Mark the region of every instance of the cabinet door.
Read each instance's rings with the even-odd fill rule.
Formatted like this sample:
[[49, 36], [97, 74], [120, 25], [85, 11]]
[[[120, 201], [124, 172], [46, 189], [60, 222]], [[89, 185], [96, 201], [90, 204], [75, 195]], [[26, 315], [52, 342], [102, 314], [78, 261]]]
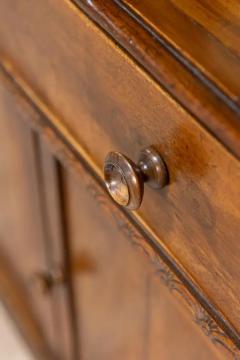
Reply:
[[[12, 316], [34, 352], [43, 359], [54, 358], [71, 359], [70, 350], [65, 347], [67, 337], [71, 335], [66, 320], [61, 324], [62, 315], [59, 303], [61, 294], [46, 287], [48, 277], [55, 257], [59, 263], [61, 260], [57, 248], [61, 245], [60, 229], [57, 224], [56, 218], [58, 214], [57, 203], [54, 198], [54, 190], [57, 190], [53, 178], [56, 163], [52, 155], [44, 147], [38, 134], [28, 126], [32, 119], [39, 116], [34, 107], [26, 103], [0, 70], [0, 197], [1, 201], [0, 216], [0, 297], [8, 308]], [[54, 211], [55, 227], [56, 232], [50, 231], [53, 227], [53, 219], [46, 215], [50, 208]], [[68, 335], [64, 335], [63, 330], [68, 331]], [[44, 187], [48, 180], [48, 187]], [[48, 197], [51, 191], [52, 198]], [[55, 246], [57, 240], [60, 244]], [[65, 308], [65, 313], [69, 312]]]
[[149, 261], [142, 248], [134, 242], [123, 220], [112, 214], [108, 198], [99, 196], [91, 184], [81, 183], [81, 179], [77, 178], [62, 170], [61, 175], [64, 192], [67, 230], [70, 246], [74, 290], [78, 323], [81, 360], [120, 360], [147, 359], [151, 360], [160, 359], [164, 360], [189, 359], [217, 359], [218, 355], [202, 334], [201, 330], [187, 316], [160, 282], [158, 273]]
[[53, 346], [53, 321], [49, 299], [41, 295], [35, 287], [35, 274], [46, 270], [47, 266], [44, 251], [44, 236], [41, 223], [38, 199], [38, 193], [34, 154], [34, 148], [36, 144], [36, 137], [26, 125], [23, 120], [28, 115], [18, 111], [18, 107], [14, 103], [15, 99], [7, 89], [4, 82], [0, 82], [0, 196], [1, 200], [0, 223], [1, 289], [1, 297], [17, 321], [26, 337], [31, 333], [29, 340], [35, 351], [42, 353], [46, 356], [47, 348]]

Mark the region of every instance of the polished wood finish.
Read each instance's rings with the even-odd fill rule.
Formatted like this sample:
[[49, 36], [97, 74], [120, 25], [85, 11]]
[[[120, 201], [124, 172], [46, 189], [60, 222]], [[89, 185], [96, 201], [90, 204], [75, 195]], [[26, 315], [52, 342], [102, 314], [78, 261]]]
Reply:
[[[38, 328], [41, 335], [43, 338], [43, 328], [45, 332], [45, 340], [54, 350], [55, 344], [55, 339], [53, 336], [53, 318], [51, 312], [51, 303], [49, 297], [43, 297], [40, 301], [34, 285], [34, 275], [36, 272], [46, 268], [46, 259], [43, 246], [44, 242], [39, 213], [35, 175], [34, 168], [34, 136], [24, 124], [20, 122], [22, 117], [28, 116], [23, 112], [18, 112], [17, 108], [13, 106], [13, 100], [1, 81], [0, 86], [0, 116], [1, 152], [0, 150], [1, 162], [1, 206], [2, 206], [0, 226], [1, 230], [1, 240], [0, 245], [1, 263], [6, 263], [5, 267], [9, 268], [8, 275], [10, 285], [19, 289], [17, 294], [10, 288], [10, 299], [6, 297], [5, 302], [7, 306], [11, 306], [11, 290], [14, 298], [19, 298], [23, 314], [25, 311], [25, 323], [32, 323], [31, 312], [36, 312], [37, 318], [35, 327]], [[28, 299], [25, 305], [30, 308], [24, 309], [24, 298]], [[1, 269], [3, 277], [5, 269]], [[17, 280], [14, 285], [12, 278]], [[4, 281], [0, 284], [4, 287]], [[36, 329], [32, 330], [36, 333]]]
[[240, 70], [240, 45], [239, 41], [240, 31], [240, 9], [238, 0], [233, 0], [227, 3], [223, 0], [217, 0], [213, 2], [206, 0], [197, 1], [177, 0], [165, 1], [145, 0], [141, 1], [135, 0], [120, 0], [119, 3], [127, 6], [130, 12], [139, 16], [140, 20], [149, 26], [152, 30], [158, 36], [166, 41], [175, 53], [175, 56], [181, 61], [202, 80], [206, 82], [210, 80], [214, 91], [219, 90], [229, 98], [235, 105], [239, 112], [240, 109], [240, 87], [238, 79], [236, 75]]
[[[40, 149], [41, 159], [42, 188], [44, 201], [43, 207], [46, 223], [46, 236], [49, 243], [49, 265], [46, 274], [57, 281], [48, 290], [48, 294], [52, 295], [55, 318], [55, 331], [57, 331], [57, 338], [60, 358], [73, 360], [77, 359], [78, 351], [77, 344], [75, 323], [73, 309], [73, 301], [69, 270], [70, 266], [68, 258], [68, 245], [65, 232], [64, 219], [64, 208], [62, 203], [61, 190], [61, 185], [59, 182], [59, 165], [58, 161], [52, 153], [48, 145], [42, 140], [39, 145]], [[36, 111], [29, 105], [28, 110], [31, 114], [31, 120], [37, 117]], [[29, 121], [28, 126], [32, 124], [32, 121]]]
[[[89, 45], [91, 41], [84, 40], [80, 12], [69, 0], [64, 0], [60, 3], [56, 0], [46, 0], [42, 2], [14, 0], [13, 4], [5, 0], [0, 2], [0, 13], [3, 17], [0, 23], [0, 56], [13, 64], [18, 72], [22, 73], [29, 83], [36, 88], [47, 103], [52, 103], [56, 89], [59, 97], [63, 91], [61, 98], [61, 103], [70, 108], [79, 104], [78, 94], [83, 82], [79, 76], [81, 67], [78, 63], [81, 58], [81, 44], [85, 44], [90, 56], [94, 50]], [[240, 157], [239, 132], [240, 128], [239, 115], [220, 98], [199, 80], [195, 78], [194, 72], [190, 72], [162, 46], [147, 32], [111, 0], [97, 0], [91, 1], [84, 0], [76, 2], [79, 6], [97, 21], [106, 31], [111, 33], [118, 42], [145, 68], [149, 71], [155, 80], [159, 83], [191, 113], [200, 122], [228, 147], [236, 156]], [[92, 58], [87, 62], [85, 71], [88, 75], [88, 67], [92, 62]], [[54, 109], [59, 110], [54, 99]], [[76, 96], [76, 105], [71, 103]], [[101, 57], [97, 56], [99, 62]]]
[[[74, 2], [92, 18], [124, 48], [143, 68], [147, 70], [154, 79], [168, 92], [200, 122], [228, 147], [229, 150], [239, 158], [240, 154], [239, 135], [240, 126], [239, 121], [239, 107], [215, 87], [207, 78], [203, 78], [198, 70], [190, 65], [187, 67], [188, 62], [183, 56], [180, 63], [179, 55], [185, 54], [181, 50], [177, 53], [163, 37], [159, 37], [157, 32], [152, 31], [152, 28], [148, 29], [148, 24], [138, 19], [135, 12], [132, 14], [123, 7], [123, 3], [119, 1], [105, 0], [95, 0], [90, 2], [86, 0], [74, 0]], [[169, 19], [169, 14], [163, 14], [163, 17]], [[190, 36], [190, 28], [186, 35]], [[158, 2], [153, 2], [158, 6]]]
[[[58, 236], [57, 240], [58, 244], [54, 246], [53, 235], [48, 233], [45, 214], [48, 210], [45, 201], [45, 195], [43, 187], [43, 176], [41, 166], [41, 153], [40, 140], [37, 134], [29, 125], [33, 109], [24, 107], [24, 102], [15, 103], [14, 89], [6, 86], [7, 80], [1, 71], [0, 80], [0, 144], [1, 180], [0, 193], [2, 209], [0, 219], [0, 239], [1, 277], [0, 288], [1, 298], [12, 313], [14, 319], [18, 324], [24, 336], [37, 356], [43, 359], [68, 358], [70, 351], [69, 346], [71, 330], [68, 310], [66, 315], [66, 291], [59, 286], [45, 293], [41, 292], [43, 283], [39, 284], [39, 275], [59, 277], [56, 273], [65, 263], [59, 257], [58, 249], [61, 244]], [[51, 192], [51, 170], [46, 166], [47, 171], [48, 188]], [[54, 207], [54, 191], [51, 195], [51, 206]], [[55, 226], [57, 232], [61, 229]], [[51, 253], [54, 248], [54, 257]], [[63, 336], [64, 331], [68, 332]], [[57, 217], [55, 212], [53, 217]]]
[[[54, 18], [45, 16], [44, 23], [34, 20], [34, 10], [39, 19], [44, 13], [40, 6], [35, 6], [28, 26], [37, 47], [26, 47], [26, 51], [14, 55], [15, 59], [21, 66], [24, 76], [40, 95], [42, 100], [60, 115], [61, 122], [73, 136], [87, 151], [101, 170], [106, 153], [111, 149], [119, 151], [134, 159], [143, 147], [154, 144], [161, 154], [169, 169], [170, 185], [157, 193], [150, 189], [146, 190], [144, 203], [139, 211], [140, 221], [144, 221], [157, 236], [179, 260], [188, 273], [195, 279], [206, 294], [238, 330], [240, 326], [240, 312], [235, 312], [239, 305], [239, 288], [238, 273], [240, 256], [238, 242], [240, 229], [239, 214], [240, 188], [232, 184], [239, 184], [240, 168], [239, 162], [220, 144], [212, 137], [182, 108], [173, 100], [128, 58], [85, 17], [70, 6], [55, 6], [55, 0], [50, 0], [49, 14], [54, 13]], [[64, 34], [71, 34], [77, 46], [64, 47], [62, 43], [62, 23], [65, 23]], [[48, 58], [55, 64], [54, 80], [52, 80], [52, 71]], [[40, 51], [40, 43], [44, 43], [48, 56]], [[44, 35], [49, 25], [51, 30], [48, 35]], [[25, 36], [21, 35], [19, 41], [26, 41]], [[91, 59], [98, 58], [98, 62], [92, 63]], [[27, 6], [20, 9], [27, 11]], [[12, 56], [16, 51], [12, 48]], [[10, 39], [9, 44], [14, 41]]]
[[[36, 353], [46, 358], [86, 359], [119, 357], [133, 358], [162, 356], [166, 359], [185, 358], [240, 358], [239, 273], [240, 192], [239, 85], [235, 76], [239, 67], [238, 46], [234, 40], [238, 33], [237, 16], [233, 15], [236, 4], [234, 0], [227, 6], [220, 0], [217, 12], [205, 1], [188, 3], [184, 0], [167, 2], [120, 0], [69, 1], [45, 0], [40, 2], [13, 0], [0, 2], [0, 80], [1, 154], [4, 174], [0, 189], [4, 211], [0, 218], [1, 295]], [[152, 144], [168, 168], [169, 183], [161, 190], [146, 189], [142, 206], [138, 212], [129, 212], [118, 208], [108, 197], [104, 188], [102, 165], [110, 149], [136, 159], [140, 150]], [[205, 45], [220, 61], [212, 62], [202, 51]], [[179, 306], [159, 282], [159, 277], [177, 299]], [[199, 329], [221, 350], [217, 354]], [[36, 290], [39, 284], [45, 288], [46, 296]], [[199, 327], [189, 322], [189, 313]], [[190, 337], [192, 348], [185, 350]], [[220, 18], [220, 11], [223, 7], [227, 12]], [[199, 47], [190, 42], [198, 39]], [[228, 30], [221, 26], [228, 21]], [[160, 338], [161, 349], [156, 345]]]
[[[104, 190], [99, 184], [86, 170], [81, 162], [83, 160], [88, 169], [92, 171], [96, 169], [90, 159], [81, 147], [75, 145], [74, 141], [69, 142], [69, 138], [66, 137], [66, 132], [64, 137], [65, 145], [62, 138], [63, 130], [60, 134], [57, 128], [53, 128], [50, 120], [57, 119], [46, 108], [43, 104], [35, 99], [39, 106], [43, 106], [36, 112], [36, 107], [32, 108], [31, 100], [19, 87], [17, 92], [13, 80], [5, 78], [5, 86], [14, 90], [15, 102], [31, 114], [29, 125], [40, 134], [42, 140], [56, 157], [63, 165], [67, 172], [76, 178], [76, 181], [84, 184], [86, 191], [89, 191], [92, 196], [91, 202], [96, 203], [100, 206], [99, 210], [104, 211], [109, 220], [114, 222], [116, 226], [135, 247], [145, 254], [163, 282], [167, 286], [174, 296], [193, 318], [194, 320], [215, 345], [220, 348], [222, 354], [235, 359], [239, 358], [239, 349], [237, 336], [229, 326], [227, 320], [214, 311], [216, 310], [209, 301], [205, 301], [203, 295], [192, 279], [187, 279], [186, 275], [176, 262], [163, 246], [154, 246], [154, 238], [149, 238], [149, 233], [136, 228], [132, 222], [109, 201]], [[61, 185], [61, 202], [65, 209], [69, 200], [64, 191], [63, 171], [60, 166], [59, 178]], [[63, 221], [65, 223], [64, 230], [65, 237], [71, 241], [70, 230], [71, 228], [70, 221], [66, 222], [67, 214], [66, 212]], [[74, 271], [82, 273], [86, 267], [86, 262], [82, 260]], [[218, 321], [218, 323], [208, 314], [213, 312]], [[196, 301], [196, 293], [199, 298]], [[148, 244], [148, 239], [152, 245]], [[223, 328], [219, 327], [219, 322]], [[67, 251], [68, 247], [64, 249]], [[72, 261], [74, 267], [74, 261]]]
[[116, 225], [111, 216], [101, 209], [98, 200], [103, 201], [105, 208], [110, 210], [109, 199], [92, 199], [92, 193], [98, 196], [96, 192], [88, 190], [84, 181], [64, 170], [62, 174], [64, 185], [68, 230], [71, 246], [72, 270], [79, 326], [81, 353], [81, 359], [101, 360], [112, 359], [157, 359], [161, 358], [166, 360], [185, 359], [216, 359], [221, 358], [206, 344], [205, 340], [197, 327], [189, 321], [189, 315], [179, 308], [164, 286], [159, 280], [159, 275], [152, 265], [145, 253], [137, 250], [135, 244], [128, 240], [124, 232]]

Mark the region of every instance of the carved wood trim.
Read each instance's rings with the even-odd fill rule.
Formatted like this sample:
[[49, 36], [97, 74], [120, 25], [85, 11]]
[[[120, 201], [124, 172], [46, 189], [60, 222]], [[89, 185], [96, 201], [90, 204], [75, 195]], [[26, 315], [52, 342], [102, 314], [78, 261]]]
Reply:
[[240, 348], [237, 340], [232, 339], [221, 327], [203, 306], [197, 300], [192, 294], [184, 283], [161, 257], [151, 243], [151, 239], [149, 239], [141, 233], [133, 223], [109, 198], [106, 192], [94, 176], [90, 174], [94, 171], [90, 168], [87, 170], [88, 165], [82, 163], [76, 153], [71, 147], [71, 145], [66, 145], [58, 131], [45, 116], [43, 112], [34, 105], [31, 100], [22, 89], [17, 87], [10, 75], [0, 69], [0, 76], [5, 78], [6, 83], [12, 92], [17, 98], [17, 102], [22, 111], [23, 107], [29, 114], [29, 117], [32, 121], [29, 125], [40, 134], [42, 140], [46, 143], [50, 150], [69, 172], [80, 179], [97, 203], [112, 219], [118, 228], [126, 237], [130, 242], [136, 248], [149, 259], [154, 267], [156, 272], [161, 280], [178, 301], [187, 309], [193, 320], [202, 330], [204, 333], [219, 350], [226, 355], [228, 359], [240, 360]]

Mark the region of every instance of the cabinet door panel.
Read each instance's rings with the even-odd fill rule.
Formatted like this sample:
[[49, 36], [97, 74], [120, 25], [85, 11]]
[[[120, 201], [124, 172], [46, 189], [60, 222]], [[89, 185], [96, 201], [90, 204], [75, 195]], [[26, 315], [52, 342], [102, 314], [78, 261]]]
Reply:
[[32, 116], [32, 109], [24, 105], [20, 98], [16, 98], [16, 91], [9, 87], [2, 74], [0, 74], [0, 184], [0, 197], [1, 201], [0, 216], [0, 296], [8, 307], [12, 316], [16, 321], [29, 344], [38, 355], [42, 354], [44, 360], [58, 352], [53, 305], [50, 294], [43, 294], [41, 287], [42, 283], [40, 278], [41, 274], [47, 274], [49, 269], [48, 249], [45, 229], [42, 221], [43, 205], [41, 185], [39, 176], [41, 171], [40, 164], [40, 137], [26, 124]]
[[218, 357], [199, 329], [190, 321], [188, 317], [168, 293], [167, 289], [160, 282], [157, 273], [148, 260], [127, 238], [123, 227], [117, 227], [111, 216], [104, 212], [81, 182], [62, 170], [62, 176], [64, 187], [65, 206], [67, 218], [68, 236], [70, 241], [73, 282], [76, 304], [82, 360], [132, 359], [161, 359], [166, 360], [185, 359], [213, 359]]
[[[34, 316], [34, 321], [38, 323], [39, 331], [44, 328], [44, 333], [40, 334], [49, 344], [53, 345], [53, 321], [49, 299], [37, 291], [35, 287], [36, 282], [35, 275], [40, 272], [46, 271], [47, 266], [44, 249], [44, 235], [42, 230], [38, 199], [38, 190], [34, 154], [34, 149], [36, 137], [24, 124], [14, 105], [13, 100], [10, 95], [5, 90], [1, 89], [0, 96], [0, 161], [1, 165], [0, 170], [0, 196], [1, 200], [0, 221], [0, 255], [2, 259], [1, 263], [6, 262], [9, 266], [6, 265], [0, 270], [6, 272], [9, 277], [14, 278], [12, 288], [16, 290], [18, 287], [16, 281], [19, 285], [19, 292], [15, 294], [19, 300], [21, 297], [27, 308], [25, 312], [21, 306], [21, 311], [25, 313], [25, 319], [20, 320], [22, 327], [24, 320], [28, 323], [31, 312]], [[13, 304], [12, 312], [16, 311], [18, 307]], [[1, 294], [4, 299], [5, 296], [4, 291], [1, 287]], [[10, 302], [8, 294], [5, 302]]]

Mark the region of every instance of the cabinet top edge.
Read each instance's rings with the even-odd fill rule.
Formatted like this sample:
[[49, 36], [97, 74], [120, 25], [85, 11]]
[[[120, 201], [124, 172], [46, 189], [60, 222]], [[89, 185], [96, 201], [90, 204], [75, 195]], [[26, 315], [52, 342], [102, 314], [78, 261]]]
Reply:
[[[219, 39], [212, 39], [212, 35], [205, 30], [205, 36], [197, 32], [198, 39], [208, 47], [207, 37], [211, 39], [211, 50], [220, 61], [213, 66], [213, 71], [208, 66], [211, 62], [203, 64], [196, 54], [188, 54], [188, 49], [181, 44], [176, 43], [177, 39], [171, 39], [154, 23], [158, 17], [152, 19], [148, 13], [156, 1], [113, 0], [71, 0], [71, 2], [81, 10], [103, 30], [161, 86], [199, 122], [222, 143], [235, 157], [240, 158], [240, 84], [237, 80], [236, 71], [240, 69], [240, 57], [219, 43]], [[141, 4], [146, 6], [142, 11], [138, 8]], [[187, 38], [182, 37], [183, 41], [187, 42]], [[157, 6], [161, 6], [161, 0]], [[187, 29], [191, 33], [191, 28]]]

